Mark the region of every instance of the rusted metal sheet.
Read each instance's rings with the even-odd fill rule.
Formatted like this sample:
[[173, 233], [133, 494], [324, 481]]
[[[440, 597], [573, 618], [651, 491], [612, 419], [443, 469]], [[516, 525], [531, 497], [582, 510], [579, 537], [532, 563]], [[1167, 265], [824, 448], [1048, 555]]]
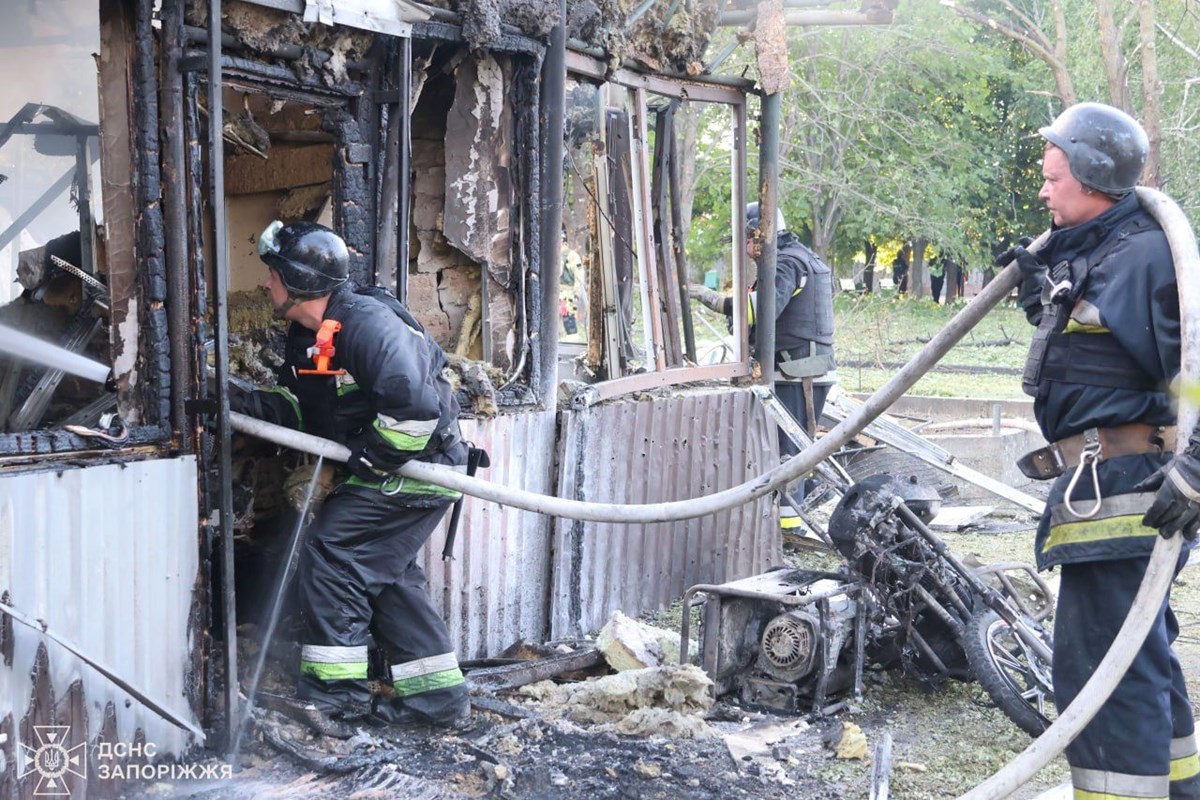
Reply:
[[[188, 623], [198, 574], [196, 461], [189, 457], [0, 475], [0, 592], [13, 607], [36, 619], [173, 712], [196, 723], [190, 699], [198, 665], [191, 662], [197, 650]], [[106, 713], [115, 713], [116, 741], [132, 743], [140, 731], [159, 753], [183, 753], [192, 737], [150, 711], [62, 647], [21, 624], [11, 627], [12, 657], [0, 664], [0, 709], [11, 710], [16, 721], [70, 726], [74, 746], [82, 743], [85, 729], [89, 742], [100, 736]], [[82, 690], [79, 714], [60, 708], [52, 713], [34, 697], [48, 688], [55, 699]], [[22, 740], [20, 744], [37, 747], [39, 742]]]
[[[644, 503], [701, 496], [739, 484], [779, 464], [776, 432], [749, 389], [704, 389], [665, 398], [620, 401], [563, 413], [558, 494], [588, 501]], [[769, 497], [720, 514], [677, 522], [630, 526], [556, 519], [554, 535], [554, 582], [551, 594], [551, 636], [556, 638], [594, 631], [618, 608], [631, 615], [667, 606], [693, 584], [727, 581], [759, 572], [782, 561], [777, 509]]]
[[[467, 497], [465, 501], [453, 559], [443, 562], [441, 556], [445, 535], [445, 525], [430, 538], [422, 557], [429, 584], [429, 593], [447, 621], [460, 658], [468, 659], [494, 655], [518, 639], [542, 641], [547, 635], [550, 574], [551, 518]], [[536, 492], [553, 493], [556, 413], [552, 410], [501, 416], [485, 420], [462, 420], [463, 437], [489, 451], [492, 467], [479, 473], [484, 479]]]

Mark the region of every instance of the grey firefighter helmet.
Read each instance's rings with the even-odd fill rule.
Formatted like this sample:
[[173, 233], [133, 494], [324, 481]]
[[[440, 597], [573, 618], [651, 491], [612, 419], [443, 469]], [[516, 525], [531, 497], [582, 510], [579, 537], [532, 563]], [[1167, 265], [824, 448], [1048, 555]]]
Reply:
[[[758, 202], [752, 202], [747, 205], [746, 210], [746, 234], [748, 238], [755, 236], [759, 233], [761, 226], [761, 219], [760, 206]], [[786, 229], [786, 223], [781, 209], [776, 207], [776, 219], [775, 232], [777, 235]]]
[[260, 235], [258, 246], [259, 257], [277, 273], [292, 299], [309, 299], [326, 295], [348, 280], [349, 254], [344, 240], [330, 229], [315, 223], [300, 221], [286, 224], [275, 220]]
[[1084, 186], [1119, 198], [1134, 189], [1148, 157], [1149, 146], [1147, 134], [1137, 121], [1121, 110], [1104, 104], [1088, 102], [1074, 105], [1063, 111], [1050, 126], [1039, 128], [1040, 135], [1065, 152], [1071, 174]]

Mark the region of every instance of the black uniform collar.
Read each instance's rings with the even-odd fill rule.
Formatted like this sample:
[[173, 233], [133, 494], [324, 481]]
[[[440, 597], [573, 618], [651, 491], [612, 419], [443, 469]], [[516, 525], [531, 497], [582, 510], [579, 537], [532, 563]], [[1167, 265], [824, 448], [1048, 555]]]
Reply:
[[330, 295], [323, 317], [325, 319], [333, 318], [341, 320], [335, 313], [338, 309], [355, 296], [355, 292], [358, 287], [352, 280], [347, 280], [333, 291]]
[[1079, 254], [1090, 251], [1102, 243], [1122, 224], [1132, 215], [1141, 211], [1140, 203], [1134, 193], [1131, 192], [1102, 214], [1086, 222], [1071, 227], [1053, 227], [1050, 238], [1040, 254], [1044, 263], [1053, 264], [1060, 260], [1070, 259]]

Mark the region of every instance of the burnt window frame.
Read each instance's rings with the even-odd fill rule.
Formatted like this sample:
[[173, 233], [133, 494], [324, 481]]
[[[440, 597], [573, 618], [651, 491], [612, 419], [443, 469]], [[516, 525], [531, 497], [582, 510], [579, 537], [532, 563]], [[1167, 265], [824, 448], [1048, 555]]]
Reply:
[[[51, 457], [68, 457], [75, 461], [112, 460], [114, 452], [133, 457], [149, 456], [171, 443], [173, 435], [169, 420], [170, 384], [166, 303], [167, 268], [163, 255], [158, 104], [158, 63], [155, 50], [154, 0], [139, 0], [128, 4], [96, 1], [101, 53], [98, 61], [97, 130], [108, 283], [111, 303], [109, 353], [118, 388], [118, 410], [135, 418], [117, 451], [112, 443], [48, 427], [22, 432], [0, 432], [0, 465], [37, 463]], [[118, 332], [131, 306], [136, 306], [136, 340], [126, 344]], [[131, 371], [138, 375], [135, 385], [126, 380]]]
[[[601, 115], [614, 105], [610, 99], [614, 91], [627, 92], [633, 112], [630, 121], [633, 139], [633, 192], [637, 197], [634, 207], [647, 209], [637, 226], [637, 274], [645, 308], [663, 308], [652, 228], [651, 150], [648, 136], [650, 112], [646, 101], [649, 94], [680, 100], [692, 100], [728, 106], [731, 116], [733, 141], [730, 198], [731, 242], [745, 241], [745, 208], [748, 147], [747, 96], [751, 83], [732, 85], [641, 73], [628, 69], [609, 70], [609, 65], [581, 52], [566, 52], [567, 79], [592, 84], [600, 90]], [[644, 373], [619, 375], [590, 385], [583, 395], [587, 403], [642, 390], [706, 380], [732, 380], [753, 375], [745, 303], [733, 302], [734, 361], [706, 366], [666, 366], [664, 358], [664, 335], [661, 312], [644, 321], [651, 345]], [[606, 307], [613, 298], [616, 280], [611, 254], [616, 235], [606, 208], [598, 223], [606, 230], [598, 242], [604, 279]], [[743, 247], [731, 247], [734, 298], [745, 297], [750, 283], [750, 261]], [[609, 324], [605, 324], [603, 362], [607, 375], [618, 374], [619, 364]], [[598, 186], [608, 181], [606, 157], [597, 158], [598, 197], [608, 197]], [[606, 137], [604, 124], [599, 126], [599, 137]]]

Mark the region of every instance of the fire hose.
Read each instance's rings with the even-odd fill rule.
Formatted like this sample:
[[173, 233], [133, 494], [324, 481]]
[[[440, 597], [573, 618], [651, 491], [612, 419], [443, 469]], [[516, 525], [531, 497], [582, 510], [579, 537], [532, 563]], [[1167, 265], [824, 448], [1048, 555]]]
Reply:
[[[447, 467], [411, 461], [399, 470], [401, 476], [423, 480], [484, 499], [538, 513], [574, 519], [621, 523], [665, 522], [700, 517], [751, 502], [810, 472], [897, 400], [997, 304], [1016, 287], [1021, 277], [1016, 263], [1010, 264], [893, 376], [864, 403], [815, 444], [759, 477], [702, 498], [658, 503], [619, 505], [558, 498], [503, 486], [461, 474]], [[1181, 537], [1156, 541], [1143, 581], [1126, 620], [1102, 662], [1071, 705], [1030, 747], [988, 780], [963, 796], [962, 800], [989, 800], [1008, 796], [1067, 746], [1096, 714], [1122, 678], [1145, 639], [1170, 586], [1181, 545]], [[1161, 192], [1139, 186], [1136, 191], [1140, 202], [1158, 221], [1166, 233], [1175, 265], [1180, 299], [1182, 335], [1181, 377], [1187, 384], [1200, 380], [1200, 325], [1192, 324], [1190, 317], [1200, 313], [1200, 257], [1190, 225], [1178, 206]], [[230, 423], [241, 432], [337, 461], [346, 461], [350, 450], [334, 442], [233, 412]], [[1196, 407], [1184, 399], [1179, 412], [1180, 430], [1190, 432], [1196, 423]], [[1048, 231], [1030, 247], [1031, 251], [1045, 241]]]
[[[1155, 620], [1171, 584], [1182, 543], [1181, 535], [1156, 541], [1141, 585], [1126, 619], [1105, 656], [1075, 699], [1043, 734], [1012, 761], [990, 778], [962, 796], [959, 800], [993, 800], [1010, 795], [1064, 749], [1087, 725], [1108, 699], [1132, 663]], [[1158, 221], [1166, 233], [1175, 265], [1181, 312], [1181, 379], [1185, 385], [1195, 384], [1200, 376], [1200, 327], [1193, 315], [1200, 315], [1200, 259], [1194, 234], [1183, 212], [1164, 193], [1139, 186], [1136, 190], [1140, 202]], [[1187, 393], [1182, 393], [1179, 415], [1180, 442], [1185, 442], [1196, 424], [1197, 408], [1187, 398]]]
[[[449, 467], [413, 461], [401, 466], [399, 476], [422, 480], [507, 506], [563, 518], [616, 523], [641, 523], [674, 521], [705, 516], [752, 502], [811, 472], [895, 402], [998, 303], [1017, 286], [1020, 275], [1018, 267], [1011, 263], [895, 374], [884, 385], [815, 444], [762, 475], [733, 487], [700, 498], [654, 503], [621, 505], [560, 498], [500, 485], [463, 474]], [[349, 457], [349, 449], [335, 442], [234, 412], [229, 415], [234, 430], [342, 463]]]

